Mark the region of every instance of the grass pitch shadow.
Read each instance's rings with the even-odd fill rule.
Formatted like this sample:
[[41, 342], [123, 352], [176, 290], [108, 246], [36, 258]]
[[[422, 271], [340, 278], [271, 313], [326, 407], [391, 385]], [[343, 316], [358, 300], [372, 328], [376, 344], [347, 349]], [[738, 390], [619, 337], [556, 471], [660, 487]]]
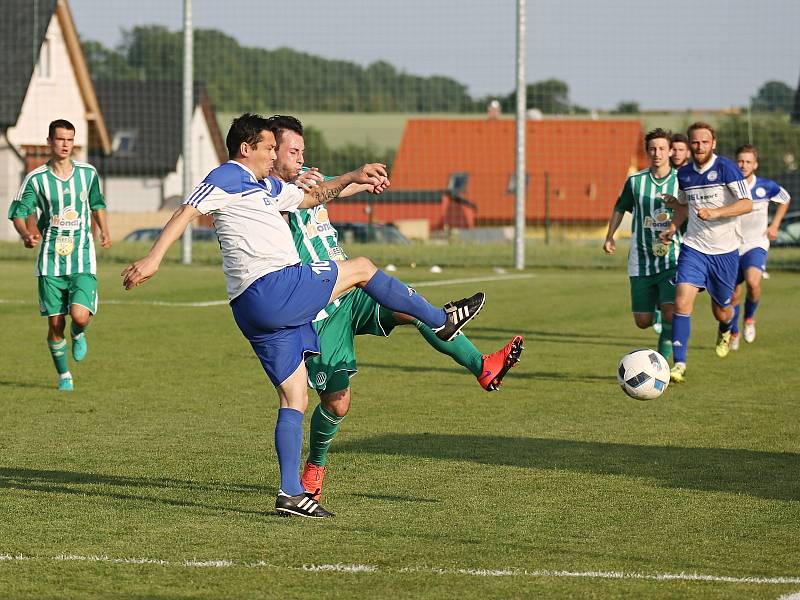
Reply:
[[[120, 476], [93, 473], [4, 467], [0, 466], [0, 489], [5, 488], [50, 493], [67, 494], [90, 497], [102, 497], [120, 500], [131, 500], [179, 507], [238, 513], [259, 516], [271, 516], [275, 514], [270, 508], [264, 511], [240, 509], [233, 506], [217, 505], [190, 500], [164, 497], [164, 492], [184, 495], [188, 491], [204, 496], [216, 493], [237, 493], [262, 495], [267, 508], [271, 505], [276, 491], [274, 487], [245, 484], [192, 481], [167, 478], [155, 478]], [[147, 489], [155, 491], [151, 496], [146, 493]]]
[[744, 494], [756, 497], [789, 501], [800, 501], [800, 454], [765, 452], [741, 449], [691, 448], [577, 441], [573, 440], [437, 434], [386, 434], [338, 444], [337, 452], [411, 456], [548, 470], [563, 470], [598, 474], [653, 478], [665, 487], [682, 488]]

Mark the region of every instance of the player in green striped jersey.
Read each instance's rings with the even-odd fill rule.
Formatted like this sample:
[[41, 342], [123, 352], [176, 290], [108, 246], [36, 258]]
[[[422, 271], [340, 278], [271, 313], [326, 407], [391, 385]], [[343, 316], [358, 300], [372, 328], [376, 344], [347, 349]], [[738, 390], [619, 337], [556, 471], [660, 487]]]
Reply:
[[[47, 141], [50, 152], [50, 161], [27, 175], [9, 209], [8, 215], [27, 249], [40, 246], [35, 268], [38, 281], [40, 315], [48, 317], [48, 346], [59, 376], [58, 389], [64, 391], [73, 390], [73, 381], [68, 362], [65, 339], [66, 315], [71, 316], [72, 356], [78, 362], [87, 354], [86, 329], [97, 309], [96, 257], [89, 213], [99, 227], [101, 244], [105, 249], [111, 246], [105, 210], [106, 206], [99, 187], [98, 175], [93, 166], [70, 159], [74, 145], [75, 127], [68, 121], [59, 118], [50, 124]], [[29, 216], [39, 214], [37, 228], [29, 226]]]
[[[302, 481], [306, 491], [320, 493], [327, 463], [327, 452], [341, 422], [349, 409], [351, 394], [349, 379], [357, 372], [354, 335], [388, 336], [396, 325], [413, 324], [430, 345], [473, 373], [482, 387], [488, 391], [497, 390], [508, 370], [518, 362], [523, 348], [522, 336], [516, 336], [502, 349], [490, 355], [483, 355], [464, 334], [449, 342], [442, 342], [429, 327], [407, 315], [393, 312], [381, 306], [363, 292], [356, 288], [330, 304], [318, 315], [313, 324], [319, 336], [321, 354], [306, 361], [310, 386], [320, 394], [320, 403], [316, 408], [311, 419], [309, 456], [303, 471]], [[339, 244], [337, 230], [331, 225], [326, 206], [322, 205], [311, 209], [302, 209], [287, 215], [295, 244], [302, 262], [306, 263], [328, 260], [344, 260], [348, 257]], [[326, 179], [317, 169], [302, 169], [305, 149], [301, 123], [293, 117], [277, 116], [272, 118], [277, 125], [277, 158], [273, 166], [273, 175], [307, 189]], [[363, 185], [352, 185], [341, 192], [340, 197], [364, 191], [382, 192]]]
[[650, 163], [650, 167], [628, 177], [609, 219], [607, 234], [602, 248], [608, 254], [613, 254], [616, 249], [614, 235], [622, 221], [625, 212], [632, 212], [632, 233], [628, 264], [633, 317], [637, 327], [644, 329], [653, 325], [656, 309], [660, 309], [662, 316], [662, 326], [658, 342], [658, 351], [669, 360], [672, 355], [672, 315], [675, 299], [674, 279], [679, 251], [679, 243], [666, 245], [659, 238], [659, 233], [667, 229], [671, 223], [672, 211], [662, 200], [663, 194], [676, 195], [678, 190], [677, 171], [671, 166], [671, 134], [663, 129], [656, 129], [646, 134], [644, 139], [645, 147]]

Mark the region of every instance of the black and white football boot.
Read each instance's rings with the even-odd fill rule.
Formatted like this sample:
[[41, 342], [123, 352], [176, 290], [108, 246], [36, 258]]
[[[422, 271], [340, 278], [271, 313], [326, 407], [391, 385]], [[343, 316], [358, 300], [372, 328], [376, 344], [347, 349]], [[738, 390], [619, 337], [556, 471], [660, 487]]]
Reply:
[[276, 500], [275, 508], [278, 516], [296, 516], [310, 518], [323, 518], [334, 517], [334, 513], [332, 513], [323, 508], [314, 498], [314, 493], [307, 492], [294, 496], [290, 496], [279, 490]]
[[485, 302], [485, 293], [479, 292], [471, 297], [451, 302], [444, 306], [446, 317], [445, 324], [435, 330], [437, 337], [444, 341], [450, 341], [459, 334], [462, 328], [471, 320], [475, 317], [482, 308]]

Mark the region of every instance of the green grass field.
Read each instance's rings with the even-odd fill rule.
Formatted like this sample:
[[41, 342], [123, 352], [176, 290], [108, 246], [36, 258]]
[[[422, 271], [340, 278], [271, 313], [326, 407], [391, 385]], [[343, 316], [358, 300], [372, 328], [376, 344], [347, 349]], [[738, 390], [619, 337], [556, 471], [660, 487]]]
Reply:
[[285, 520], [272, 514], [278, 477], [273, 442], [276, 396], [224, 303], [196, 308], [185, 303], [224, 300], [224, 286], [219, 267], [166, 265], [153, 281], [131, 293], [120, 289], [119, 262], [101, 261], [101, 309], [89, 333], [90, 352], [85, 362], [73, 367], [77, 391], [59, 395], [45, 343], [46, 323], [38, 317], [31, 261], [0, 261], [0, 321], [4, 335], [0, 389], [0, 597], [5, 598], [628, 598], [775, 598], [800, 592], [800, 414], [797, 351], [799, 273], [775, 271], [765, 284], [757, 341], [721, 361], [713, 353], [714, 330], [707, 297], [698, 302], [689, 357], [688, 384], [670, 387], [658, 401], [636, 402], [623, 395], [615, 381], [616, 362], [628, 350], [655, 344], [654, 332], [636, 330], [629, 313], [625, 269], [537, 269], [500, 276], [489, 268], [447, 269], [441, 275], [401, 268], [399, 275], [436, 303], [484, 288], [488, 305], [467, 332], [479, 348], [492, 352], [516, 333], [525, 334], [527, 351], [500, 393], [485, 394], [469, 374], [429, 348], [413, 328], [401, 328], [388, 339], [360, 338], [358, 348], [362, 370], [354, 380], [353, 407], [333, 447], [323, 504], [338, 515], [329, 521]]

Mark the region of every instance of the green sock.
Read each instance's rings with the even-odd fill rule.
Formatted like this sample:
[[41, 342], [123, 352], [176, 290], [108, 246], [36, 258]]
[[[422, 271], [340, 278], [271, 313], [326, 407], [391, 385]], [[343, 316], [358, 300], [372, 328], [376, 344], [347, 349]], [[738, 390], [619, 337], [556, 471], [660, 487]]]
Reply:
[[483, 355], [472, 343], [465, 334], [459, 335], [449, 342], [445, 342], [438, 337], [431, 328], [416, 319], [414, 324], [429, 344], [438, 351], [449, 356], [459, 364], [469, 370], [474, 376], [478, 377], [482, 374], [483, 360]]
[[48, 346], [57, 372], [61, 375], [69, 372], [67, 350], [67, 343], [65, 339], [57, 341], [48, 340]]
[[337, 432], [344, 417], [338, 417], [326, 410], [320, 402], [313, 413], [310, 422], [310, 446], [308, 462], [318, 466], [325, 466], [327, 463], [327, 456], [330, 445]]
[[658, 345], [658, 350], [660, 354], [669, 361], [672, 357], [673, 348], [672, 347], [672, 323], [662, 322], [662, 331], [659, 336]]

